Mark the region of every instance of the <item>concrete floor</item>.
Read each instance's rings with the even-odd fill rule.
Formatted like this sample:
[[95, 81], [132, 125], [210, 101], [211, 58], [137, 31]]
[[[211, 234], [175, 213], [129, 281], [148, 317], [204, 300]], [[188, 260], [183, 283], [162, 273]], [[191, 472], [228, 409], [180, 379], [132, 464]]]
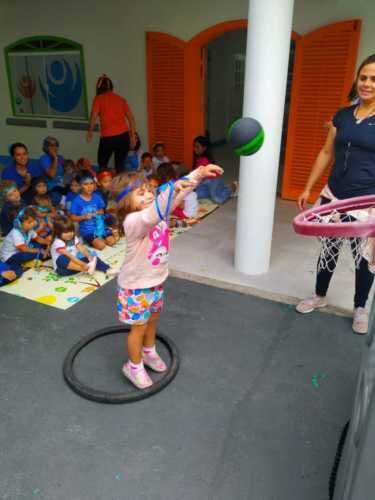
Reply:
[[[276, 206], [270, 271], [264, 275], [250, 276], [237, 272], [234, 267], [234, 250], [236, 215], [236, 200], [232, 199], [199, 224], [183, 235], [172, 242], [170, 265], [173, 276], [213, 285], [232, 290], [294, 304], [301, 298], [309, 296], [314, 290], [316, 264], [319, 250], [317, 239], [295, 235], [291, 222], [297, 210], [293, 202], [278, 200]], [[344, 258], [341, 256], [328, 293], [328, 301], [332, 311], [346, 314], [351, 313], [354, 290], [354, 267], [350, 255], [346, 254]]]
[[[96, 329], [115, 324], [115, 283], [110, 283], [66, 312], [4, 294], [0, 304], [1, 333], [0, 338], [0, 499], [5, 500], [191, 500], [327, 500], [329, 474], [340, 430], [351, 411], [361, 347], [365, 339], [352, 335], [348, 318], [316, 312], [308, 317], [297, 315], [291, 306], [172, 278], [167, 285], [167, 302], [160, 329], [174, 339], [181, 353], [181, 370], [168, 388], [152, 398], [131, 405], [105, 406], [81, 399], [64, 384], [61, 369], [65, 353], [79, 338]], [[121, 337], [115, 336], [92, 346], [78, 361], [81, 376], [100, 387], [130, 389], [119, 373], [123, 356]]]

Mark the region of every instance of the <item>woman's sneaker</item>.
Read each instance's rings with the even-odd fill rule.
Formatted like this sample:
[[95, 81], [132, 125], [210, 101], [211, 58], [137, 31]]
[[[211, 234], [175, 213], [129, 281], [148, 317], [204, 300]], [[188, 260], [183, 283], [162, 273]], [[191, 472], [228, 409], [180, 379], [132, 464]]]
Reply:
[[131, 383], [140, 389], [144, 389], [153, 385], [153, 382], [147, 373], [144, 367], [135, 369], [131, 366], [129, 361], [123, 365], [122, 371], [125, 377], [129, 379]]
[[316, 295], [315, 296], [303, 300], [298, 303], [296, 307], [296, 311], [303, 314], [309, 313], [313, 311], [318, 308], [326, 307], [327, 303], [325, 297], [320, 297]]
[[148, 366], [150, 368], [156, 372], [157, 372], [161, 373], [166, 371], [167, 370], [167, 366], [165, 362], [160, 357], [157, 352], [149, 352], [142, 351], [142, 357], [144, 365]]
[[354, 309], [353, 320], [352, 328], [354, 333], [361, 335], [364, 335], [368, 333], [368, 315], [365, 309], [361, 307], [358, 307]]

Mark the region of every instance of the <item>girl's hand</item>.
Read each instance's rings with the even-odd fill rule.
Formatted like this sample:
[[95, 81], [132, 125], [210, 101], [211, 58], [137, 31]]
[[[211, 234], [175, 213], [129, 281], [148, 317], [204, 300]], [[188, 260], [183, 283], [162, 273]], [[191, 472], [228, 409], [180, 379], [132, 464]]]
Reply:
[[86, 140], [87, 142], [91, 142], [93, 135], [93, 134], [92, 130], [88, 130], [87, 134], [86, 135]]
[[55, 146], [49, 146], [48, 151], [50, 155], [53, 159], [54, 160], [58, 158], [58, 148]]
[[43, 258], [46, 259], [49, 255], [49, 250], [47, 249], [43, 250], [41, 253]]
[[95, 216], [91, 213], [86, 213], [88, 214], [82, 215], [82, 220], [90, 220]]
[[204, 166], [200, 167], [200, 173], [205, 177], [215, 177], [220, 176], [222, 175], [224, 171], [220, 166], [212, 164], [211, 164]]
[[136, 137], [133, 133], [130, 138], [130, 149], [134, 150], [135, 147], [137, 143], [137, 141]]
[[174, 185], [175, 191], [178, 192], [184, 191], [192, 188], [194, 185], [191, 181], [185, 180], [177, 180]]

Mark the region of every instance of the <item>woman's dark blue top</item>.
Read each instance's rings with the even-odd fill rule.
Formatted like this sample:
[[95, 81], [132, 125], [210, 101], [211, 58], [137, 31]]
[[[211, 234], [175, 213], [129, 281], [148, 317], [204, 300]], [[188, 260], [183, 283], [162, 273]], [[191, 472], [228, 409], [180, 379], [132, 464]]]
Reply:
[[358, 125], [354, 116], [355, 106], [352, 106], [340, 109], [333, 119], [333, 124], [337, 130], [335, 142], [335, 159], [329, 179], [328, 184], [333, 194], [339, 199], [375, 194], [375, 116], [364, 119]]

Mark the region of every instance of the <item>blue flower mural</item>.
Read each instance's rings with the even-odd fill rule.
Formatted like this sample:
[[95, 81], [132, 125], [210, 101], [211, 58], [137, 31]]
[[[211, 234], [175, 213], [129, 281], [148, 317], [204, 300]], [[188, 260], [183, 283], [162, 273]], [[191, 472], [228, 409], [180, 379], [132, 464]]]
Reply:
[[51, 108], [59, 112], [68, 113], [74, 109], [80, 102], [82, 95], [82, 78], [80, 68], [76, 62], [70, 64], [63, 58], [59, 60], [56, 59], [46, 66], [45, 84], [39, 76], [39, 85], [41, 93]]

